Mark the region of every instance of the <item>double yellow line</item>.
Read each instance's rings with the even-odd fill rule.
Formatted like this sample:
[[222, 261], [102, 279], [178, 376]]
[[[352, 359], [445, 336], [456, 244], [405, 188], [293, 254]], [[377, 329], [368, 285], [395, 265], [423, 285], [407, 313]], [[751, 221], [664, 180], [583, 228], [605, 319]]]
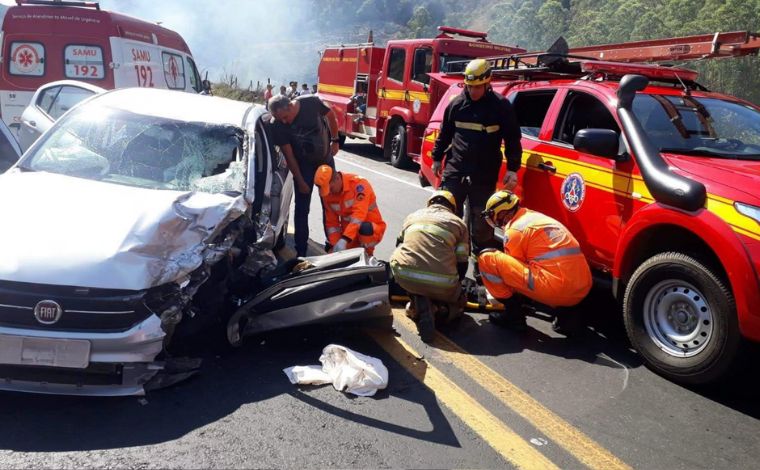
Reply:
[[[587, 467], [594, 469], [630, 469], [628, 465], [499, 374], [471, 355], [440, 333], [437, 333], [432, 345], [443, 359], [458, 369], [492, 395], [501, 403], [517, 414]], [[422, 361], [419, 354], [400, 338], [381, 333], [370, 333], [373, 337], [393, 358], [433, 392], [439, 400], [482, 438], [505, 459], [518, 468], [533, 469], [554, 469], [558, 467], [523, 438], [492, 414], [432, 364]], [[416, 335], [416, 325], [397, 309], [394, 313], [396, 325]]]

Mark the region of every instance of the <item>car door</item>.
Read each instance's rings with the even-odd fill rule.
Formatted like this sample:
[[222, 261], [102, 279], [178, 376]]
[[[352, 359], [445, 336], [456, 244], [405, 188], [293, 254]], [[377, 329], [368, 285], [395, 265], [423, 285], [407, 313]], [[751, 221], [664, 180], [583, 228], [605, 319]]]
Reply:
[[630, 200], [627, 196], [630, 184], [630, 172], [619, 170], [615, 159], [598, 156], [576, 150], [573, 143], [576, 134], [583, 129], [608, 129], [616, 132], [620, 140], [619, 159], [623, 159], [626, 152], [619, 125], [613, 114], [611, 100], [596, 90], [580, 88], [567, 88], [551, 133], [551, 140], [544, 149], [541, 159], [545, 171], [552, 174], [549, 186], [543, 196], [550, 201], [541, 206], [543, 212], [563, 223], [579, 241], [591, 265], [599, 267], [612, 265], [617, 241], [619, 237], [624, 213], [630, 210]]
[[21, 155], [22, 151], [16, 139], [10, 130], [1, 119], [0, 121], [0, 173], [4, 172], [13, 165], [14, 165]]
[[22, 122], [19, 131], [19, 143], [25, 151], [37, 138], [50, 128], [57, 119], [74, 106], [85, 99], [90, 97], [97, 93], [95, 88], [91, 89], [71, 84], [52, 86], [39, 90], [34, 101], [27, 107], [22, 115]]

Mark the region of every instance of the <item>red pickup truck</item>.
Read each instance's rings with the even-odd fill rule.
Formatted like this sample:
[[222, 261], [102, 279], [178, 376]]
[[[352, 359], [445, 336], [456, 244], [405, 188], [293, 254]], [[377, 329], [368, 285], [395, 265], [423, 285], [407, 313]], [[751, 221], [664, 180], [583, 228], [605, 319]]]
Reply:
[[[508, 98], [515, 108], [522, 131], [523, 158], [518, 190], [526, 206], [558, 219], [574, 233], [598, 278], [611, 281], [614, 296], [621, 302], [626, 330], [631, 341], [651, 369], [677, 382], [706, 384], [722, 376], [736, 360], [743, 340], [760, 341], [760, 118], [760, 107], [736, 98], [708, 91], [696, 82], [697, 74], [691, 70], [653, 65], [615, 63], [571, 58], [563, 62], [562, 73], [548, 73], [544, 67], [495, 71], [494, 90]], [[426, 131], [420, 158], [420, 180], [437, 186], [439, 182], [431, 170], [431, 152], [446, 104], [463, 89], [460, 78], [438, 74], [434, 78], [452, 83], [435, 112]]]

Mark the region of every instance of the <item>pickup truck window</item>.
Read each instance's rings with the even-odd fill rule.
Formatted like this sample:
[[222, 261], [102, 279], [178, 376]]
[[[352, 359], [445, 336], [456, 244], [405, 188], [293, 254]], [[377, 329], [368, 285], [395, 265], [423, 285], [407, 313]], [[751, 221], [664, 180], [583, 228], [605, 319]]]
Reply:
[[572, 91], [567, 95], [554, 132], [554, 140], [572, 145], [575, 136], [578, 131], [589, 128], [614, 130], [620, 136], [620, 129], [611, 113], [603, 103], [593, 96], [582, 92]]
[[526, 136], [534, 137], [538, 137], [540, 130], [553, 99], [556, 94], [556, 90], [541, 90], [543, 91], [518, 92], [514, 96], [510, 97], [515, 110], [522, 134]]
[[641, 94], [634, 99], [633, 110], [650, 138], [661, 151], [689, 155], [728, 158], [760, 158], [760, 111], [748, 105], [720, 99], [685, 96], [645, 95]]

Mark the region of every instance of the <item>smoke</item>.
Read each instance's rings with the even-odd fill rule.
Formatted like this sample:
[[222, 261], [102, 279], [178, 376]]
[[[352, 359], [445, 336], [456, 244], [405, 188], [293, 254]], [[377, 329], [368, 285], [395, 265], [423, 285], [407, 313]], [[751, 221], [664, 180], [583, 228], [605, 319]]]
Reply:
[[217, 81], [225, 77], [236, 76], [240, 86], [246, 87], [251, 80], [255, 88], [257, 82], [265, 83], [268, 77], [275, 86], [294, 80], [311, 84], [316, 83], [319, 52], [326, 44], [341, 41], [340, 35], [335, 33], [325, 34], [314, 25], [315, 10], [322, 2], [310, 0], [291, 0], [284, 2], [269, 0], [246, 1], [242, 0], [133, 0], [129, 2], [113, 0], [100, 0], [103, 9], [122, 13], [152, 22], [159, 22], [163, 26], [178, 32], [188, 44], [202, 75], [208, 70], [210, 80]]

